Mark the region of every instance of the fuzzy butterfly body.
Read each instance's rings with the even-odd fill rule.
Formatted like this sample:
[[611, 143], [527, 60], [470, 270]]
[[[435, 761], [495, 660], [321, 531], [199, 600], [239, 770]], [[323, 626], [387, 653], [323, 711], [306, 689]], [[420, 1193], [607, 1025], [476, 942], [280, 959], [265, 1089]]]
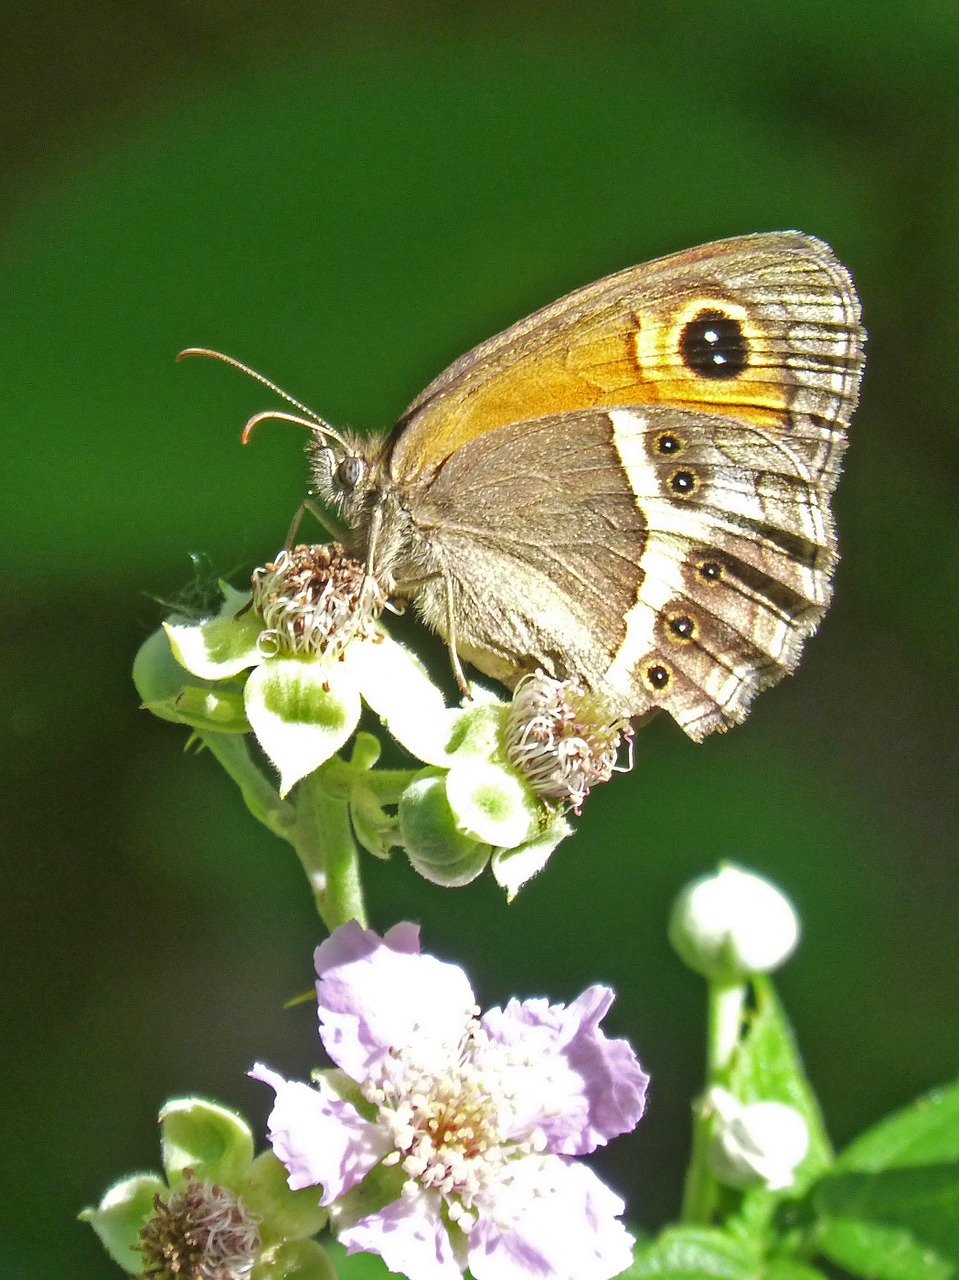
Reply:
[[695, 739], [742, 720], [755, 693], [791, 671], [828, 605], [837, 550], [829, 504], [862, 374], [864, 334], [853, 281], [826, 244], [794, 231], [723, 240], [624, 271], [572, 293], [465, 354], [423, 391], [386, 438], [334, 442], [317, 428], [313, 493], [345, 524], [352, 549], [385, 590], [410, 599], [461, 658], [510, 686], [536, 667], [559, 677], [577, 675], [608, 700], [612, 714], [639, 718], [663, 708]]

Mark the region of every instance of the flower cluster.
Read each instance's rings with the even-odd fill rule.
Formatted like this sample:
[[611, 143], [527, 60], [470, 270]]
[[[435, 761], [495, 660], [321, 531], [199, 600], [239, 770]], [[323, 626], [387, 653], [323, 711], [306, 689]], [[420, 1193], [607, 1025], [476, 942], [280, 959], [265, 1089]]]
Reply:
[[386, 814], [368, 775], [359, 770], [347, 791], [356, 838], [371, 852], [383, 856], [393, 844], [403, 847], [419, 874], [447, 888], [468, 883], [489, 866], [510, 897], [538, 870], [571, 829], [564, 812], [578, 811], [590, 788], [612, 776], [622, 740], [631, 741], [629, 724], [615, 717], [575, 679], [559, 681], [539, 671], [523, 678], [509, 702], [476, 687], [463, 706], [450, 708], [419, 662], [388, 635], [378, 619], [384, 598], [364, 568], [336, 546], [296, 546], [254, 572], [250, 594], [223, 585], [220, 611], [202, 619], [175, 615], [142, 648], [133, 672], [145, 705], [162, 717], [191, 725], [201, 734], [251, 732], [279, 775], [279, 798], [331, 760], [357, 730], [364, 701], [402, 746], [424, 765], [394, 799], [396, 814]]
[[353, 922], [338, 929], [316, 952], [320, 1037], [337, 1070], [317, 1074], [314, 1086], [289, 1081], [261, 1064], [251, 1073], [276, 1091], [268, 1134], [295, 1190], [314, 1186], [347, 1250], [378, 1252], [392, 1270], [419, 1280], [457, 1280], [467, 1266], [476, 1280], [517, 1280], [534, 1274], [548, 1280], [607, 1280], [630, 1265], [632, 1239], [619, 1221], [624, 1203], [577, 1159], [637, 1125], [644, 1108], [647, 1078], [626, 1041], [606, 1039], [598, 1025], [614, 998], [607, 988], [594, 985], [569, 1006], [514, 1000], [481, 1016], [463, 970], [420, 952], [416, 927], [397, 925], [382, 939]]

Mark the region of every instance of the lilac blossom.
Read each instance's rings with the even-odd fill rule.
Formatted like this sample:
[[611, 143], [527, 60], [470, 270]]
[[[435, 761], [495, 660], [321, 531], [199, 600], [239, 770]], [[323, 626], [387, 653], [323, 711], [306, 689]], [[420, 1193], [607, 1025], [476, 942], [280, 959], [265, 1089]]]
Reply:
[[614, 998], [610, 989], [593, 985], [568, 1006], [516, 999], [481, 1016], [464, 971], [420, 952], [417, 926], [397, 925], [382, 939], [352, 922], [338, 929], [316, 952], [320, 1038], [338, 1070], [319, 1073], [314, 1086], [289, 1081], [258, 1063], [252, 1074], [277, 1092], [268, 1127], [274, 1151], [287, 1168], [291, 1189], [317, 1185], [340, 1240], [349, 1250], [379, 1253], [390, 1269], [416, 1280], [457, 1280], [467, 1266], [475, 1280], [608, 1280], [630, 1266], [632, 1239], [619, 1219], [625, 1204], [577, 1159], [634, 1127], [643, 1113], [647, 1079], [627, 1041], [606, 1039], [598, 1025]]

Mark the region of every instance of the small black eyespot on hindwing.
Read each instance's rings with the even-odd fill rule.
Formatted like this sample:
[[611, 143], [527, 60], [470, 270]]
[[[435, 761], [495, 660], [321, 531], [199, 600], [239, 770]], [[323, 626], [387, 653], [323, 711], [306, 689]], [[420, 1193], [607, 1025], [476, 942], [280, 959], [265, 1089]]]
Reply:
[[699, 564], [697, 571], [698, 575], [705, 583], [714, 584], [718, 582], [722, 579], [723, 573], [722, 566], [718, 561], [712, 560], [705, 560]]
[[747, 367], [749, 360], [749, 349], [740, 321], [718, 310], [704, 310], [699, 313], [682, 328], [679, 344], [680, 355], [685, 365], [695, 374], [709, 379], [729, 379], [737, 376]]
[[686, 441], [672, 432], [662, 432], [656, 437], [655, 444], [658, 454], [665, 456], [676, 456], [684, 450]]
[[661, 692], [668, 687], [671, 679], [671, 671], [665, 664], [655, 663], [646, 667], [644, 673], [645, 682], [652, 692]]
[[688, 469], [683, 469], [675, 472], [670, 476], [668, 483], [671, 490], [675, 495], [685, 498], [691, 495], [697, 489], [698, 481], [696, 473]]
[[671, 614], [667, 620], [667, 628], [671, 639], [681, 643], [688, 643], [694, 640], [697, 634], [697, 625], [695, 620], [687, 614], [681, 613]]

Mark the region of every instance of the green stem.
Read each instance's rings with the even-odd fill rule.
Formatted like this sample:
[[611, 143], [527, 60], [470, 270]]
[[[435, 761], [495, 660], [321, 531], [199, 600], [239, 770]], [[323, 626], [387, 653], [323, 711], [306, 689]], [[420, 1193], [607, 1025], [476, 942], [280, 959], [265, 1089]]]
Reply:
[[[253, 761], [245, 735], [200, 732], [201, 741], [238, 786], [249, 811], [273, 833], [293, 845], [310, 885], [318, 913], [330, 931], [354, 917], [366, 928], [366, 917], [359, 875], [358, 852], [349, 815], [348, 790], [342, 785], [348, 778], [351, 784], [357, 773], [336, 756], [296, 785], [294, 804], [280, 798], [275, 788]], [[363, 780], [368, 784], [375, 773], [363, 771]]]
[[347, 799], [329, 793], [325, 785], [326, 770], [336, 762], [335, 758], [298, 783], [296, 791], [296, 823], [292, 841], [311, 886], [318, 913], [331, 932], [339, 925], [355, 918], [365, 928], [367, 923], [360, 879], [358, 850], [353, 835]]
[[[741, 1037], [743, 1013], [747, 988], [742, 982], [710, 981], [708, 989], [706, 1064], [706, 1091], [715, 1086], [728, 1086], [735, 1052]], [[717, 1200], [718, 1184], [709, 1167], [708, 1153], [712, 1132], [712, 1119], [698, 1100], [693, 1109], [692, 1149], [684, 1190], [681, 1221], [691, 1224], [707, 1224], [711, 1221]]]
[[280, 838], [294, 844], [295, 813], [292, 805], [280, 798], [275, 788], [253, 761], [245, 735], [197, 731], [200, 740], [239, 787], [245, 804], [254, 817]]

